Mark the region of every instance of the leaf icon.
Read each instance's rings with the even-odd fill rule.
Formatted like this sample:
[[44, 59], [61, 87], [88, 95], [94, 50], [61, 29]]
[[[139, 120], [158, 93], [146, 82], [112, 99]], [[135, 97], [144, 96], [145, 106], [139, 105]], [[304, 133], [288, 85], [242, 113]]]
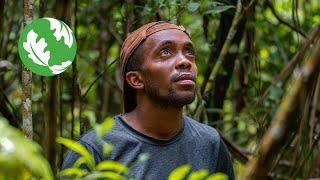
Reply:
[[55, 31], [53, 35], [55, 36], [57, 41], [59, 41], [63, 36], [64, 38], [64, 42], [70, 49], [73, 43], [73, 38], [71, 29], [64, 23], [55, 19], [51, 18], [44, 18], [48, 20], [49, 20], [50, 24], [50, 29]]
[[57, 65], [49, 66], [49, 67], [53, 74], [59, 74], [65, 70], [65, 69], [73, 62], [68, 60], [64, 62], [63, 61], [61, 65]]
[[25, 50], [29, 53], [28, 56], [33, 62], [39, 65], [44, 66], [48, 66], [48, 62], [50, 58], [50, 51], [43, 52], [45, 51], [43, 50], [47, 47], [47, 43], [46, 43], [44, 38], [41, 38], [37, 43], [36, 41], [38, 36], [39, 35], [32, 30], [28, 32], [27, 37], [27, 41], [23, 43], [23, 46]]

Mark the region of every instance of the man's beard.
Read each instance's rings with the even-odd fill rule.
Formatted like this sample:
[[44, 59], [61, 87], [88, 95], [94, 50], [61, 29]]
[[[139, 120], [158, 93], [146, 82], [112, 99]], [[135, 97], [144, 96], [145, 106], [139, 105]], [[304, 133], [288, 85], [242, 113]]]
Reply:
[[192, 92], [194, 93], [190, 96], [182, 96], [176, 93], [171, 85], [171, 83], [167, 94], [168, 95], [162, 96], [164, 95], [160, 95], [159, 88], [154, 84], [147, 80], [145, 84], [145, 92], [148, 97], [157, 105], [161, 108], [166, 108], [170, 107], [181, 108], [185, 105], [189, 104], [193, 102], [195, 98], [195, 91]]

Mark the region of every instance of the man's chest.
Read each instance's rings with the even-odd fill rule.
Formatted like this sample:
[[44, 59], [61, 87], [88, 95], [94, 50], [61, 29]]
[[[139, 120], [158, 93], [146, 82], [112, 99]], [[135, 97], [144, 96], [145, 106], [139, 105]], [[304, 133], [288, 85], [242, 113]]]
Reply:
[[136, 141], [123, 142], [115, 145], [114, 149], [108, 158], [111, 160], [119, 161], [124, 164], [130, 168], [130, 172], [129, 177], [133, 177], [133, 179], [167, 179], [168, 176], [173, 170], [182, 165], [189, 164], [191, 167], [191, 171], [202, 169], [207, 169], [211, 172], [214, 172], [216, 164], [215, 154], [218, 154], [217, 149], [205, 143], [200, 143], [196, 141], [188, 140], [190, 141], [177, 142], [169, 145], [163, 146], [158, 146]]

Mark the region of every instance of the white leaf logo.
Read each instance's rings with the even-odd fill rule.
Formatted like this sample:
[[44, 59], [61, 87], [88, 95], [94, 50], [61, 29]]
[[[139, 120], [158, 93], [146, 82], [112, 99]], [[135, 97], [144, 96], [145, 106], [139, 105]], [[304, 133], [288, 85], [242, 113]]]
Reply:
[[53, 74], [59, 74], [64, 71], [65, 71], [65, 69], [73, 62], [68, 60], [63, 62], [62, 63], [61, 65], [57, 65], [49, 66], [49, 67]]
[[48, 66], [48, 62], [50, 58], [50, 51], [48, 51], [44, 52], [44, 50], [47, 46], [47, 44], [44, 38], [41, 38], [37, 43], [36, 40], [38, 36], [39, 35], [32, 30], [27, 34], [27, 41], [23, 43], [23, 46], [25, 50], [29, 53], [28, 56], [33, 62], [39, 65], [44, 66]]
[[63, 36], [64, 38], [64, 42], [70, 49], [73, 43], [73, 38], [71, 29], [64, 23], [52, 18], [44, 18], [48, 20], [49, 20], [50, 24], [50, 29], [55, 31], [53, 35], [55, 36], [57, 41], [59, 41]]

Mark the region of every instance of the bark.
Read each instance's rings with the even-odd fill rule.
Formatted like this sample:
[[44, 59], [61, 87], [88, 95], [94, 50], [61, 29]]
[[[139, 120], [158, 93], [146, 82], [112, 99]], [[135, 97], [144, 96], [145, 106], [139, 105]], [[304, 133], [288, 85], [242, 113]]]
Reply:
[[[4, 32], [3, 27], [3, 17], [5, 16], [4, 11], [5, 2], [7, 1], [3, 0], [0, 2], [0, 31], [3, 32]], [[0, 48], [2, 44], [3, 33], [1, 33], [0, 36]], [[2, 54], [0, 50], [0, 59], [2, 55]], [[0, 80], [1, 82], [1, 78]]]
[[270, 127], [266, 133], [262, 138], [260, 142], [258, 156], [250, 160], [246, 166], [246, 170], [243, 175], [243, 179], [260, 179], [266, 177], [267, 173], [269, 170], [273, 160], [273, 157], [278, 153], [280, 149], [286, 141], [291, 132], [290, 130], [293, 128], [296, 123], [292, 122], [290, 117], [296, 113], [296, 108], [298, 104], [299, 98], [301, 91], [307, 84], [311, 84], [315, 80], [319, 73], [320, 65], [319, 61], [320, 55], [320, 43], [319, 38], [315, 43], [311, 54], [307, 60], [303, 65], [292, 85], [288, 90], [281, 103], [275, 116], [272, 121]]
[[5, 0], [2, 0], [0, 3], [0, 28], [2, 28], [3, 20], [2, 22], [3, 18], [3, 13], [5, 2]]
[[55, 175], [57, 171], [56, 156], [57, 151], [56, 146], [56, 137], [57, 131], [58, 111], [58, 92], [57, 87], [59, 86], [59, 82], [58, 76], [53, 76], [55, 77], [50, 77], [49, 81], [49, 85], [48, 98], [47, 107], [49, 104], [49, 108], [47, 108], [48, 122], [46, 123], [47, 127], [46, 126], [47, 138], [47, 152], [48, 160], [51, 166], [53, 172], [54, 172]]
[[[75, 116], [75, 105], [76, 107], [77, 101], [80, 105], [81, 97], [78, 95], [80, 94], [80, 90], [78, 82], [78, 78], [77, 63], [77, 53], [76, 56], [72, 64], [72, 90], [71, 109], [71, 131], [70, 136], [71, 134], [71, 139], [74, 139], [74, 132]], [[74, 31], [75, 37], [77, 40], [77, 27], [78, 23], [77, 18], [78, 1], [77, 0], [75, 1], [74, 14], [75, 21], [74, 24]], [[83, 125], [80, 125], [80, 133], [82, 133]], [[80, 117], [80, 123], [82, 123], [81, 116]]]
[[[22, 104], [22, 129], [28, 138], [32, 139], [33, 138], [33, 134], [32, 113], [32, 75], [31, 71], [27, 69], [22, 64], [22, 87], [23, 91]], [[34, 0], [24, 0], [24, 17], [23, 21], [24, 25], [25, 26], [31, 22], [33, 18], [33, 10]]]

